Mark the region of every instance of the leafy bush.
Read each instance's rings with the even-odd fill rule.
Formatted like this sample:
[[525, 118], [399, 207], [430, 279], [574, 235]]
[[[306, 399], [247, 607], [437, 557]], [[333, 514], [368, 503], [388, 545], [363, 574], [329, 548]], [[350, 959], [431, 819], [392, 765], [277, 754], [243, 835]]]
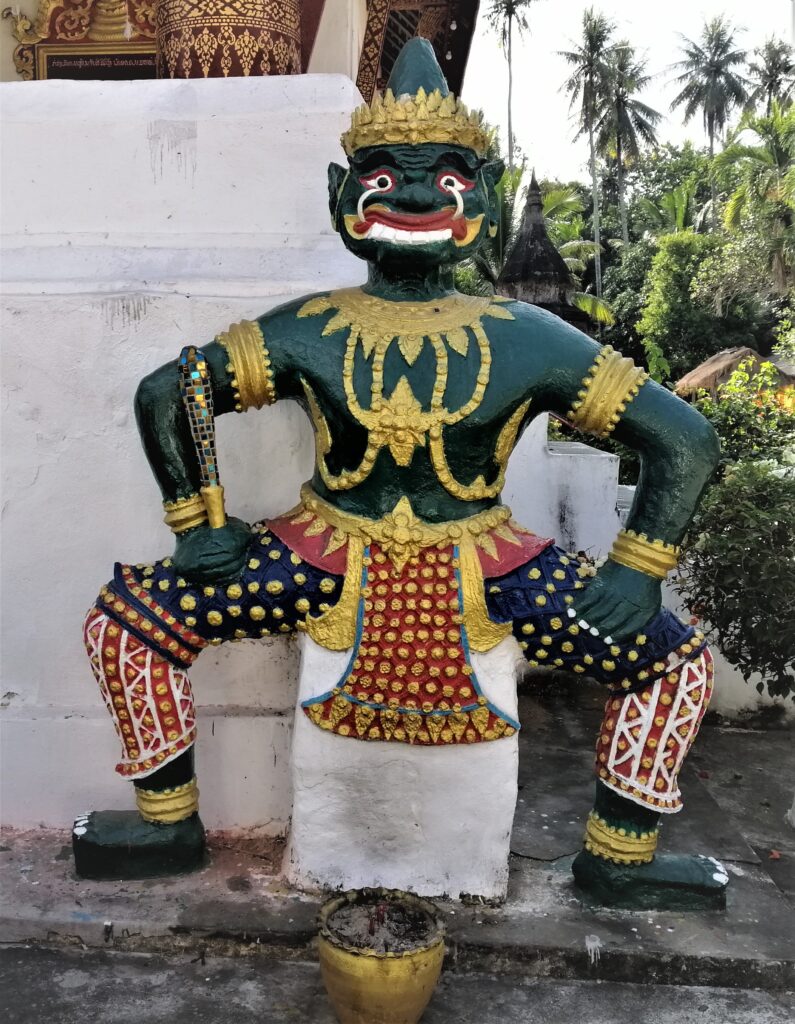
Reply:
[[795, 490], [795, 471], [764, 462], [743, 462], [728, 468], [722, 480], [709, 490], [690, 530], [676, 585], [690, 611], [703, 619], [727, 660], [747, 677], [757, 672], [761, 677], [756, 689], [781, 697], [795, 691]]
[[778, 379], [775, 367], [769, 361], [756, 367], [751, 360], [742, 363], [719, 389], [716, 399], [705, 393], [696, 401], [696, 407], [712, 424], [721, 439], [722, 466], [744, 460], [768, 459], [781, 462], [788, 450], [795, 448], [795, 414], [785, 408], [776, 393]]
[[721, 316], [694, 299], [693, 286], [702, 264], [722, 247], [717, 237], [696, 234], [689, 230], [658, 238], [658, 252], [654, 255], [646, 284], [642, 314], [636, 328], [647, 352], [649, 370], [656, 379], [663, 379], [669, 372], [675, 380], [710, 356], [727, 347], [747, 343], [752, 326], [746, 310], [735, 305], [724, 309]]

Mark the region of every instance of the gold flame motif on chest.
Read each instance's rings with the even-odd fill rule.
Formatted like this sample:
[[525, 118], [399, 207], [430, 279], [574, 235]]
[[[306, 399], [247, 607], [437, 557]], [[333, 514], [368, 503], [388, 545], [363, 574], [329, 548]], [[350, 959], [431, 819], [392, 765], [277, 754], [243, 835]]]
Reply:
[[[454, 479], [444, 449], [443, 429], [465, 420], [481, 405], [490, 378], [492, 358], [490, 344], [482, 324], [483, 317], [511, 320], [515, 317], [500, 303], [508, 300], [458, 295], [423, 303], [388, 302], [357, 289], [345, 289], [307, 301], [297, 314], [301, 318], [334, 311], [322, 333], [324, 338], [341, 330], [349, 330], [343, 365], [343, 380], [348, 410], [368, 432], [368, 444], [358, 468], [333, 474], [325, 461], [332, 444], [329, 428], [312, 388], [306, 380], [302, 381], [316, 433], [317, 463], [322, 480], [333, 491], [355, 487], [369, 476], [381, 448], [388, 448], [397, 466], [409, 466], [416, 448], [428, 446], [437, 478], [451, 494], [466, 501], [496, 496], [504, 484], [504, 468], [530, 402], [523, 403], [507, 421], [498, 439], [495, 454], [499, 472], [496, 481], [487, 485], [482, 475], [467, 486]], [[406, 375], [401, 376], [388, 398], [384, 389], [384, 364], [392, 344], [396, 344], [407, 367], [414, 366], [427, 344], [432, 348], [435, 362], [435, 374], [429, 408], [418, 400]], [[479, 367], [470, 397], [453, 410], [445, 406], [450, 353], [466, 358], [473, 337], [479, 353]], [[354, 366], [359, 349], [366, 360], [371, 360], [370, 408], [362, 407], [354, 386]]]

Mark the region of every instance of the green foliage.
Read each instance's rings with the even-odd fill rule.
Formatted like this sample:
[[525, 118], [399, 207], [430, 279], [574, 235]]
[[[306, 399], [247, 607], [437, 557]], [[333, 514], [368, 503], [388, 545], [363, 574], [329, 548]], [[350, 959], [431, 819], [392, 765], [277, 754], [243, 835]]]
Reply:
[[751, 112], [744, 115], [724, 150], [715, 160], [715, 174], [720, 177], [733, 170], [738, 179], [725, 206], [724, 223], [728, 230], [747, 232], [749, 225], [755, 226], [766, 247], [766, 261], [773, 289], [783, 295], [795, 285], [795, 107], [784, 111], [774, 99], [769, 114], [760, 117]]
[[788, 306], [782, 312], [781, 318], [773, 333], [775, 338], [774, 353], [778, 356], [788, 360], [795, 360], [795, 308]]
[[776, 394], [780, 381], [775, 367], [770, 361], [757, 365], [749, 359], [737, 368], [726, 383], [719, 387], [715, 398], [704, 391], [696, 402], [696, 407], [712, 424], [721, 439], [721, 464], [724, 468], [740, 461], [766, 459], [781, 463], [795, 452], [795, 415], [782, 405]]
[[795, 691], [795, 631], [791, 628], [795, 618], [795, 474], [766, 463], [745, 462], [734, 465], [717, 485], [710, 488], [690, 529], [682, 563], [683, 572], [676, 585], [690, 611], [705, 620], [725, 658], [747, 677], [756, 673], [762, 677], [756, 688], [782, 697]]
[[645, 348], [650, 371], [657, 380], [666, 379], [665, 363], [669, 364], [672, 379], [676, 379], [708, 357], [727, 347], [747, 343], [749, 320], [732, 309], [719, 316], [693, 299], [692, 285], [703, 262], [719, 248], [721, 241], [713, 236], [699, 235], [689, 230], [660, 238], [647, 280], [646, 294], [641, 317], [636, 328]]
[[647, 237], [620, 249], [618, 257], [610, 266], [605, 277], [604, 295], [614, 314], [614, 325], [602, 335], [604, 341], [631, 358], [638, 364], [646, 364], [646, 351], [635, 327], [641, 317], [645, 294], [646, 283], [657, 248], [655, 242]]

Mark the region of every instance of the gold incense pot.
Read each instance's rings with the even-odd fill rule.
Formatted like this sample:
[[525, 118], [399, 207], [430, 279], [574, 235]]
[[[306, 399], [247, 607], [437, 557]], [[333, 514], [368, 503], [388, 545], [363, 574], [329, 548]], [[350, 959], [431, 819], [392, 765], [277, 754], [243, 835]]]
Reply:
[[[385, 890], [361, 890], [347, 893], [328, 902], [321, 910], [318, 943], [321, 971], [325, 987], [340, 1024], [418, 1024], [430, 1000], [440, 975], [444, 954], [444, 928], [432, 903], [407, 893]], [[427, 935], [412, 948], [398, 951], [382, 951], [363, 945], [351, 945], [337, 930], [334, 919], [338, 912], [348, 907], [367, 904], [397, 906], [427, 921]]]

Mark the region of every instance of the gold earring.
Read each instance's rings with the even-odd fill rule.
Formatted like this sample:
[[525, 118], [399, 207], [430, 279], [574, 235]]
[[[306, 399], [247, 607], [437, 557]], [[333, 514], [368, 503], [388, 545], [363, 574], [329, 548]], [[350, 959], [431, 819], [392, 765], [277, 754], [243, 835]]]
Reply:
[[488, 229], [488, 233], [489, 237], [493, 238], [497, 236], [498, 231], [498, 227], [497, 223], [491, 223]]

